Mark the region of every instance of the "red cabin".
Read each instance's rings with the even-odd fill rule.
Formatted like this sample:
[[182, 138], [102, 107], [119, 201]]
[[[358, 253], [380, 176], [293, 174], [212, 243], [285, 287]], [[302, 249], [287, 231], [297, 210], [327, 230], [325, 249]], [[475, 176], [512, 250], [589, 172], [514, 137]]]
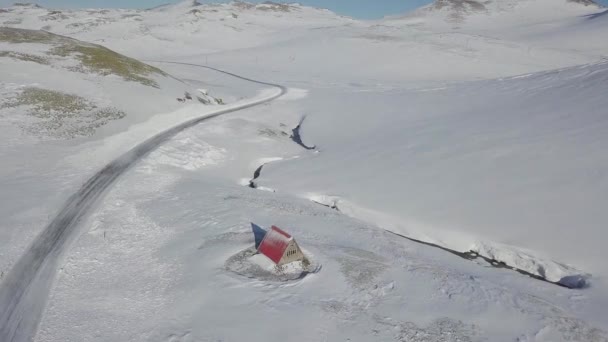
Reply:
[[282, 265], [296, 261], [300, 261], [304, 259], [304, 255], [292, 236], [279, 228], [275, 226], [272, 226], [271, 230], [267, 233], [258, 248], [258, 252], [264, 255], [273, 261], [276, 265]]

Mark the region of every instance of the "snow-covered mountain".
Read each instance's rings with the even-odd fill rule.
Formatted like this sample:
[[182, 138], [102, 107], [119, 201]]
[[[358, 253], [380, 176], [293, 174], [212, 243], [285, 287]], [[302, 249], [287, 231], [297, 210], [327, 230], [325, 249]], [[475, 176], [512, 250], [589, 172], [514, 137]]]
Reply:
[[[443, 342], [449, 341], [608, 342], [608, 276], [606, 238], [608, 178], [607, 63], [608, 12], [587, 1], [548, 0], [438, 1], [409, 15], [364, 22], [323, 10], [296, 4], [231, 2], [216, 5], [193, 0], [142, 10], [110, 9], [55, 10], [24, 4], [0, 9], [0, 342], [129, 341], [378, 341]], [[267, 275], [269, 264], [245, 265], [254, 242], [249, 222], [266, 226], [277, 225], [293, 235], [316, 268], [294, 280]], [[67, 234], [56, 240], [54, 227]]]
[[[43, 31], [0, 27], [0, 69], [3, 76], [0, 82], [1, 93], [0, 116], [8, 117], [28, 134], [41, 138], [70, 139], [94, 135], [98, 129], [112, 123], [114, 130], [125, 123], [116, 124], [113, 120], [124, 120], [132, 124], [149, 118], [154, 112], [173, 111], [183, 106], [176, 99], [187, 93], [195, 94], [202, 102], [209, 103], [216, 102], [204, 94], [198, 94], [188, 86], [159, 69], [117, 53], [102, 46], [81, 41]], [[23, 108], [29, 108], [24, 114]], [[128, 111], [130, 116], [125, 118]]]
[[434, 25], [447, 24], [458, 27], [464, 25], [504, 25], [508, 23], [520, 25], [591, 13], [598, 11], [602, 7], [592, 0], [462, 0], [436, 0], [432, 3], [404, 16], [392, 19], [423, 20]]
[[[196, 1], [187, 0], [178, 3], [161, 6], [146, 10], [114, 10], [100, 9], [78, 10], [54, 10], [31, 5], [10, 7], [0, 14], [0, 24], [7, 26], [34, 29], [41, 29], [64, 35], [76, 36], [80, 39], [102, 43], [114, 40], [120, 40], [129, 47], [129, 51], [122, 51], [130, 54], [137, 53], [148, 57], [159, 56], [159, 50], [164, 50], [165, 54], [175, 55], [175, 53], [188, 54], [203, 51], [210, 53], [216, 51], [260, 45], [270, 39], [276, 39], [287, 30], [294, 31], [304, 28], [345, 24], [353, 21], [329, 11], [295, 4], [281, 4], [270, 2], [254, 4], [239, 1], [220, 4], [202, 4]], [[161, 44], [164, 49], [157, 49]]]

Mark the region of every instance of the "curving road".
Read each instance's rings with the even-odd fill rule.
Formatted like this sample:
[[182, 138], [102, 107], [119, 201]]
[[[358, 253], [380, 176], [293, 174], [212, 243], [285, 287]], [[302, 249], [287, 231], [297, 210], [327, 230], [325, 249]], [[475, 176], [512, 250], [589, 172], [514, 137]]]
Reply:
[[250, 82], [277, 88], [276, 94], [251, 101], [241, 105], [223, 109], [191, 120], [171, 128], [148, 139], [113, 161], [95, 174], [74, 194], [65, 203], [56, 216], [36, 238], [29, 248], [15, 264], [0, 285], [0, 342], [22, 342], [31, 341], [35, 336], [57, 268], [59, 260], [77, 231], [81, 219], [88, 214], [109, 187], [133, 165], [160, 145], [180, 132], [186, 129], [215, 117], [252, 107], [272, 101], [288, 92], [284, 86], [255, 80], [214, 68], [195, 64], [171, 62], [163, 62], [206, 68]]

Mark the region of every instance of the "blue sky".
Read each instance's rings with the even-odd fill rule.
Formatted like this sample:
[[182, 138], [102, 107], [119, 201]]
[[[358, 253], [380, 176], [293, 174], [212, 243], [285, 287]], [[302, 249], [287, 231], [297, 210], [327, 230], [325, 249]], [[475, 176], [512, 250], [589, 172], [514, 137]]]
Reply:
[[[319, 7], [328, 8], [338, 13], [358, 18], [369, 19], [380, 18], [386, 15], [402, 13], [425, 4], [432, 2], [432, 0], [289, 0], [285, 2], [299, 2], [308, 5]], [[0, 7], [8, 6], [15, 2], [35, 2], [46, 7], [66, 8], [73, 7], [87, 8], [90, 7], [100, 7], [150, 8], [162, 4], [170, 2], [178, 2], [174, 0], [72, 0], [0, 0]], [[598, 2], [608, 5], [608, 0], [598, 0]], [[222, 2], [220, 1], [207, 1], [208, 2]], [[252, 2], [263, 2], [261, 1], [249, 1]], [[206, 1], [198, 0], [202, 2]]]

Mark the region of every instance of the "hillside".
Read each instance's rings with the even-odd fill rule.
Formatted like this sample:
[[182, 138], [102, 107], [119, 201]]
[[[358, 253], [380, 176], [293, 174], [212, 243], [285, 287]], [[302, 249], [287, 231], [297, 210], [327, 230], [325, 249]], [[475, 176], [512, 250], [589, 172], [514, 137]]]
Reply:
[[432, 26], [458, 27], [483, 26], [487, 28], [534, 24], [544, 22], [597, 12], [602, 7], [592, 0], [491, 0], [487, 1], [475, 0], [436, 0], [431, 4], [404, 16], [391, 18], [393, 20], [420, 21]]
[[606, 56], [608, 53], [608, 47], [605, 43], [605, 37], [608, 32], [608, 9], [603, 9], [603, 11], [582, 16], [567, 22], [563, 25], [552, 29], [548, 28], [517, 32], [516, 34], [519, 39], [528, 41], [533, 45], [567, 49], [584, 53]]
[[[319, 9], [293, 4], [287, 5], [268, 2], [260, 4], [251, 4], [239, 1], [221, 4], [201, 4], [196, 1], [185, 0], [177, 3], [144, 10], [110, 10], [106, 9], [68, 10], [59, 10], [28, 6], [13, 6], [0, 13], [0, 25], [32, 29], [40, 29], [74, 37], [82, 40], [112, 45], [120, 42], [121, 52], [136, 56], [144, 55], [148, 58], [161, 58], [165, 55], [191, 55], [195, 53], [211, 53], [216, 51], [261, 45], [268, 41], [278, 39], [287, 27], [296, 34], [299, 30], [307, 28], [350, 23], [351, 19], [341, 17], [327, 10]], [[159, 46], [165, 47], [161, 52]]]
[[[194, 86], [177, 79], [158, 68], [117, 53], [100, 45], [89, 43], [43, 31], [0, 27], [0, 134], [4, 142], [0, 147], [2, 195], [0, 210], [0, 274], [4, 275], [40, 229], [40, 225], [27, 223], [31, 216], [41, 220], [52, 212], [55, 206], [76, 187], [80, 185], [87, 173], [104, 164], [110, 155], [130, 148], [138, 136], [136, 127], [155, 130], [153, 119], [162, 114], [180, 111], [204, 111], [217, 106], [214, 97], [200, 93]], [[197, 85], [207, 89], [206, 94], [213, 94], [213, 89], [200, 80]], [[191, 94], [191, 100], [185, 100], [185, 93]], [[39, 7], [24, 7], [39, 11]], [[123, 136], [120, 142], [112, 139]], [[31, 194], [36, 198], [29, 198], [24, 194]], [[174, 120], [178, 120], [180, 115], [174, 115]], [[195, 75], [184, 75], [196, 79]]]
[[[296, 4], [231, 2], [219, 4], [191, 0], [145, 9], [54, 9], [22, 4], [0, 9], [0, 342], [280, 341], [497, 342], [608, 342], [608, 254], [604, 246], [608, 216], [608, 115], [607, 11], [586, 0], [441, 0], [407, 15], [369, 21], [347, 18], [327, 10]], [[275, 224], [296, 240], [307, 259], [281, 267], [256, 251], [251, 222], [267, 230]]]
[[[404, 18], [365, 22], [343, 17], [329, 11], [296, 4], [281, 6], [274, 4], [251, 4], [243, 2], [216, 4], [183, 1], [146, 10], [57, 10], [28, 6], [9, 7], [5, 13], [0, 13], [0, 22], [12, 27], [41, 29], [87, 41], [100, 43], [123, 54], [146, 60], [177, 60], [255, 71], [262, 66], [272, 64], [274, 71], [297, 78], [306, 70], [319, 79], [331, 78], [334, 82], [355, 83], [380, 77], [385, 81], [400, 82], [407, 80], [419, 82], [432, 82], [450, 80], [469, 80], [501, 77], [593, 62], [608, 46], [591, 55], [560, 48], [559, 44], [543, 47], [540, 43], [532, 46], [521, 39], [512, 39], [503, 35], [511, 30], [500, 29], [500, 21], [492, 16], [492, 25], [484, 25], [478, 30], [471, 26], [453, 33], [444, 31], [444, 24], [450, 23], [439, 19], [436, 26], [429, 17], [414, 15], [409, 20]], [[531, 28], [506, 15], [503, 24], [530, 35], [547, 27]], [[580, 13], [598, 13], [589, 6], [578, 5], [567, 8], [560, 20], [570, 20]], [[492, 2], [483, 6], [507, 9], [506, 3], [515, 4], [514, 0], [503, 2]], [[520, 0], [526, 3], [542, 2], [547, 0]], [[552, 6], [562, 11], [568, 3], [564, 0], [564, 6]], [[529, 10], [529, 17], [538, 15], [537, 11]], [[427, 24], [421, 25], [420, 18], [428, 18]]]
[[32, 137], [66, 139], [91, 136], [100, 128], [117, 130], [122, 124], [115, 124], [115, 120], [122, 120], [131, 124], [145, 120], [155, 112], [176, 110], [182, 106], [176, 99], [186, 92], [194, 92], [189, 87], [161, 70], [98, 45], [88, 43], [42, 31], [0, 27], [0, 69], [3, 76], [0, 82], [0, 115], [5, 123], [19, 123], [23, 133]]
[[[518, 77], [463, 84], [428, 90], [379, 92], [362, 97], [337, 93], [318, 94], [316, 99], [304, 105], [313, 109], [307, 118], [303, 128], [307, 143], [318, 145], [322, 153], [286, 163], [274, 163], [265, 168], [258, 182], [262, 186], [324, 203], [356, 218], [377, 224], [393, 231], [461, 251], [475, 250], [555, 281], [584, 271], [608, 276], [608, 268], [603, 262], [603, 224], [608, 218], [603, 209], [608, 184], [604, 175], [608, 163], [602, 148], [608, 144], [608, 119], [604, 113], [608, 105], [603, 88], [608, 81], [608, 63], [589, 65]], [[585, 271], [567, 265], [587, 265]], [[575, 239], [583, 248], [571, 246]], [[559, 234], [559, 239], [547, 238], [552, 234]], [[342, 133], [335, 134], [337, 122]]]

